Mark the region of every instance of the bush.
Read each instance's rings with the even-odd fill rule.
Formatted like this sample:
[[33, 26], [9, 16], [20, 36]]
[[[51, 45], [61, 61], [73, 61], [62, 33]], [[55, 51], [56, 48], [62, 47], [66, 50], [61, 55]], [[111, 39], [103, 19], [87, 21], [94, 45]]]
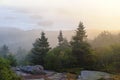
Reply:
[[52, 70], [55, 70], [59, 71], [65, 68], [72, 68], [74, 66], [73, 62], [74, 64], [75, 60], [73, 56], [71, 54], [71, 48], [65, 47], [66, 48], [57, 47], [47, 53], [46, 57], [44, 58], [45, 62], [45, 68]]
[[0, 58], [0, 80], [21, 80], [20, 77], [17, 76], [10, 68], [9, 62], [6, 60], [2, 58]]

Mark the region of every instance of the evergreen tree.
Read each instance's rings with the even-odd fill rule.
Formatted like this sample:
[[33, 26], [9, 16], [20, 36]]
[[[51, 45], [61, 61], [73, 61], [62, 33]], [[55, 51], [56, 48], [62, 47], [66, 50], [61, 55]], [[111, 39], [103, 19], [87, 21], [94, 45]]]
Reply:
[[4, 45], [3, 45], [0, 50], [0, 56], [4, 58], [9, 61], [10, 65], [12, 66], [16, 66], [17, 64], [15, 57], [12, 53], [9, 52], [9, 50], [8, 46]]
[[14, 55], [12, 54], [8, 54], [10, 55], [7, 55], [5, 59], [7, 59], [9, 62], [11, 67], [12, 66], [14, 67], [17, 66], [17, 60], [16, 60]]
[[1, 56], [6, 57], [9, 52], [8, 46], [4, 45], [3, 45], [0, 50], [0, 52]]
[[67, 39], [65, 37], [63, 40], [62, 46], [69, 47], [70, 47], [70, 45]]
[[31, 61], [32, 63], [38, 65], [36, 64], [44, 65], [44, 58], [49, 50], [50, 50], [49, 44], [47, 40], [49, 40], [45, 37], [45, 33], [43, 31], [41, 34], [41, 38], [38, 38], [34, 44], [33, 45], [33, 49], [30, 51], [32, 52], [31, 57]]
[[75, 62], [76, 66], [84, 67], [84, 68], [90, 64], [91, 62], [91, 58], [92, 58], [91, 54], [91, 50], [90, 46], [85, 40], [87, 36], [86, 35], [86, 34], [83, 23], [81, 21], [76, 31], [76, 35], [74, 36], [73, 37], [71, 42], [72, 52], [73, 56], [75, 57], [77, 62], [76, 63]]
[[63, 35], [61, 30], [58, 37], [59, 46], [62, 45], [63, 39], [64, 41]]
[[78, 27], [76, 31], [76, 34], [77, 35], [73, 36], [73, 42], [77, 42], [80, 43], [85, 41], [83, 40], [85, 40], [87, 36], [85, 31], [84, 28], [85, 28], [82, 22], [80, 22]]
[[28, 52], [24, 49], [22, 47], [18, 47], [17, 53], [16, 53], [15, 57], [17, 61], [18, 65], [23, 65], [27, 64], [27, 58]]

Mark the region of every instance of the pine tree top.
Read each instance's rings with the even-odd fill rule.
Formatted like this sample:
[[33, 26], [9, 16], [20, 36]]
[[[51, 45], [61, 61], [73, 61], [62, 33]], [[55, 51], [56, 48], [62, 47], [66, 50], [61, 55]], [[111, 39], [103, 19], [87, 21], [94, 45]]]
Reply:
[[49, 39], [45, 37], [45, 33], [43, 31], [41, 34], [41, 37], [35, 40], [37, 41], [32, 45], [35, 47], [42, 47], [40, 48], [45, 47], [49, 47], [49, 42], [47, 40]]
[[58, 39], [59, 45], [61, 45], [64, 39], [63, 36], [62, 31], [60, 31], [59, 34]]
[[73, 40], [79, 42], [83, 42], [86, 37], [87, 37], [86, 33], [85, 28], [82, 22], [80, 22], [76, 31], [76, 35], [74, 37], [73, 35]]

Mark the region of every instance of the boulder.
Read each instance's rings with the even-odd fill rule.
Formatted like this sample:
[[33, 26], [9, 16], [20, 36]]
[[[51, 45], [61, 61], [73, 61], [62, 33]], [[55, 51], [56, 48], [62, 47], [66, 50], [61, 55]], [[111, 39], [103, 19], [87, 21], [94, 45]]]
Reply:
[[28, 73], [35, 74], [43, 74], [44, 72], [44, 68], [40, 65], [37, 65], [33, 66], [26, 66], [20, 67], [21, 71]]
[[81, 71], [81, 75], [79, 75], [79, 79], [77, 80], [97, 80], [101, 78], [108, 79], [110, 78], [110, 74], [104, 72], [96, 71], [89, 71], [85, 70], [87, 71], [83, 70], [85, 71]]

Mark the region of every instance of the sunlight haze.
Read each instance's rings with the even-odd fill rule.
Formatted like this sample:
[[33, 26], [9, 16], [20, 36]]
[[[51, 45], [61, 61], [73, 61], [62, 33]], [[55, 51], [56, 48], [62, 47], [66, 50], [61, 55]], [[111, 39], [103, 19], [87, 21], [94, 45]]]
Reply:
[[[90, 29], [105, 30], [120, 30], [120, 10], [119, 6], [120, 8], [119, 2], [120, 4], [120, 0], [1, 0], [0, 5], [1, 12], [0, 13], [0, 21], [2, 21], [4, 23], [0, 23], [0, 27], [14, 27], [23, 29], [27, 30], [32, 29], [39, 29], [37, 28], [44, 30], [59, 30], [57, 29], [66, 30], [71, 30], [76, 28], [79, 21], [82, 21], [88, 30]], [[10, 18], [13, 20], [9, 21], [9, 19]], [[11, 26], [8, 25], [12, 24], [11, 25]], [[7, 24], [2, 24], [5, 23]], [[18, 15], [20, 16], [17, 16]], [[4, 19], [4, 22], [3, 21]]]

